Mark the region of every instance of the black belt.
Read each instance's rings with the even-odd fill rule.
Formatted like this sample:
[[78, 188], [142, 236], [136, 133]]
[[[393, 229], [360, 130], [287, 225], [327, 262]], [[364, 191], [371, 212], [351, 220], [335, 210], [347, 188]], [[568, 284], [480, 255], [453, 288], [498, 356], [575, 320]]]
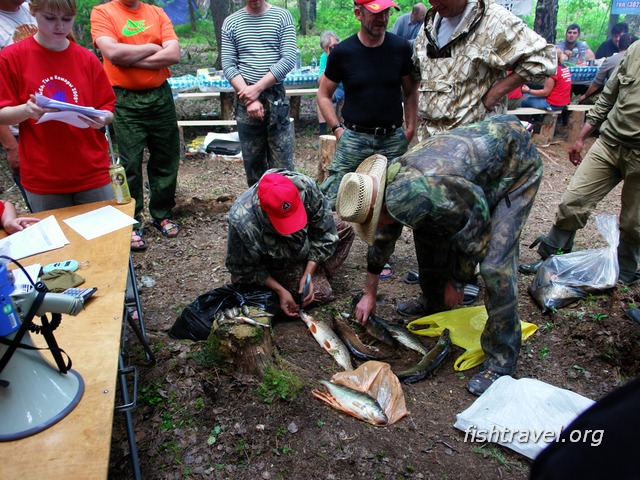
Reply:
[[355, 132], [362, 133], [371, 134], [377, 136], [385, 136], [395, 132], [399, 128], [393, 125], [386, 127], [365, 127], [359, 126], [345, 121], [344, 125], [346, 128], [351, 130]]

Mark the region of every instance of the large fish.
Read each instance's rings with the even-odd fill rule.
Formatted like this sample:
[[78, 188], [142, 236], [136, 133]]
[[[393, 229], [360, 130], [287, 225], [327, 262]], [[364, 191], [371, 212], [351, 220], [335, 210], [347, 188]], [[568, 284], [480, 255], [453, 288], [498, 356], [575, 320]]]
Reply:
[[299, 311], [299, 315], [307, 326], [315, 339], [328, 353], [332, 355], [336, 362], [346, 371], [352, 371], [353, 367], [348, 349], [341, 341], [333, 330], [324, 322], [316, 319], [303, 311]]
[[449, 329], [444, 329], [435, 347], [428, 352], [419, 363], [409, 369], [395, 374], [404, 383], [414, 383], [423, 379], [433, 372], [444, 362], [451, 350], [451, 345]]
[[365, 393], [361, 392], [339, 385], [327, 381], [321, 380], [320, 383], [325, 386], [326, 392], [322, 392], [317, 390], [312, 390], [312, 395], [328, 404], [334, 408], [344, 412], [354, 417], [374, 425], [386, 425], [388, 422], [388, 417], [380, 406], [376, 399]]
[[383, 358], [364, 345], [356, 334], [340, 316], [333, 316], [333, 327], [335, 332], [342, 341], [348, 348], [352, 355], [362, 360], [380, 360]]
[[383, 319], [370, 314], [367, 324], [377, 325], [376, 329], [382, 328], [387, 331], [394, 340], [402, 345], [419, 353], [422, 355], [426, 355], [429, 350], [420, 340], [418, 336], [412, 333], [404, 327], [397, 325], [390, 324]]

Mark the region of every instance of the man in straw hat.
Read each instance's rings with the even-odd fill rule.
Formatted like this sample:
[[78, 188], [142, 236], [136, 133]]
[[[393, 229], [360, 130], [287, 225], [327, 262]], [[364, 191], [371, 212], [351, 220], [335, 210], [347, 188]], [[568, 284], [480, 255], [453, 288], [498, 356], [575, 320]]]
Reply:
[[499, 376], [514, 374], [521, 343], [521, 330], [517, 309], [516, 269], [520, 234], [532, 206], [542, 176], [542, 163], [528, 133], [515, 116], [502, 115], [431, 137], [389, 164], [385, 180], [383, 161], [378, 157], [369, 158], [353, 173], [345, 175], [338, 192], [337, 211], [343, 220], [357, 223], [356, 231], [370, 246], [367, 257], [367, 275], [362, 297], [355, 309], [355, 318], [363, 324], [375, 309], [379, 272], [392, 253], [404, 225], [413, 229], [422, 295], [418, 300], [423, 316], [453, 308], [463, 301], [463, 285], [473, 278], [476, 265], [480, 264], [480, 272], [485, 284], [488, 319], [480, 341], [487, 357], [480, 372], [473, 376], [468, 385], [470, 392], [480, 396]]
[[[269, 169], [259, 181], [239, 196], [231, 208], [228, 221], [229, 225], [226, 264], [233, 282], [266, 286], [278, 295], [281, 309], [287, 316], [296, 317], [300, 308], [298, 295], [302, 292], [307, 274], [312, 275], [309, 294], [303, 301], [304, 307], [314, 301], [320, 303], [332, 299], [332, 289], [328, 281], [348, 255], [354, 236], [352, 228], [333, 213], [315, 181], [302, 174], [282, 169]], [[294, 298], [293, 292], [299, 293]]]

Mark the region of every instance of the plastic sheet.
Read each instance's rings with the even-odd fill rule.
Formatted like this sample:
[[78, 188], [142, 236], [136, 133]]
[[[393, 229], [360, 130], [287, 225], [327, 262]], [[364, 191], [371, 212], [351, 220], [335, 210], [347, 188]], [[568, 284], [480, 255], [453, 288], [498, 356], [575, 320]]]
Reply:
[[222, 310], [233, 307], [240, 307], [244, 305], [255, 307], [274, 314], [279, 311], [279, 303], [277, 295], [273, 291], [265, 289], [255, 285], [231, 284], [211, 290], [197, 297], [192, 303], [185, 307], [169, 331], [169, 335], [173, 338], [195, 340], [206, 340], [209, 335], [215, 315]]
[[579, 251], [561, 255], [555, 255], [548, 258], [540, 267], [533, 280], [529, 290], [531, 295], [545, 312], [565, 306], [591, 293], [600, 293], [615, 286], [618, 280], [619, 268], [617, 257], [617, 248], [619, 240], [619, 231], [616, 219], [613, 215], [604, 214], [596, 216], [595, 221], [597, 229], [607, 242], [607, 247]]
[[558, 438], [562, 430], [566, 427], [581, 413], [593, 404], [592, 400], [573, 392], [533, 379], [525, 378], [516, 380], [509, 376], [502, 376], [468, 408], [458, 415], [454, 427], [465, 432], [465, 441], [490, 441], [504, 446], [533, 459], [549, 444]]
[[[485, 360], [485, 355], [481, 347], [480, 338], [485, 326], [488, 316], [485, 306], [477, 306], [457, 309], [438, 313], [410, 322], [407, 327], [413, 334], [432, 337], [440, 336], [445, 328], [450, 330], [451, 343], [467, 350], [454, 361], [454, 369], [459, 372], [481, 364]], [[523, 342], [539, 328], [533, 324], [521, 321], [522, 337]]]

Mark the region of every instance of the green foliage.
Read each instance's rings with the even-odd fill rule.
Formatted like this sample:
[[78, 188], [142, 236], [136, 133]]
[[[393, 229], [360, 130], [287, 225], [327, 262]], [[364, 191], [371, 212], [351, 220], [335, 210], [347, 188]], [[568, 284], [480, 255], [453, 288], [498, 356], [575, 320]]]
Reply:
[[100, 4], [100, 0], [76, 0], [76, 5], [78, 10], [74, 24], [74, 34], [78, 43], [87, 48], [92, 48], [92, 42], [90, 30], [90, 14], [93, 7]]
[[264, 377], [257, 390], [259, 395], [263, 397], [263, 401], [270, 404], [279, 399], [284, 400], [290, 400], [296, 397], [303, 385], [302, 379], [289, 371], [280, 369], [270, 366], [265, 369]]

